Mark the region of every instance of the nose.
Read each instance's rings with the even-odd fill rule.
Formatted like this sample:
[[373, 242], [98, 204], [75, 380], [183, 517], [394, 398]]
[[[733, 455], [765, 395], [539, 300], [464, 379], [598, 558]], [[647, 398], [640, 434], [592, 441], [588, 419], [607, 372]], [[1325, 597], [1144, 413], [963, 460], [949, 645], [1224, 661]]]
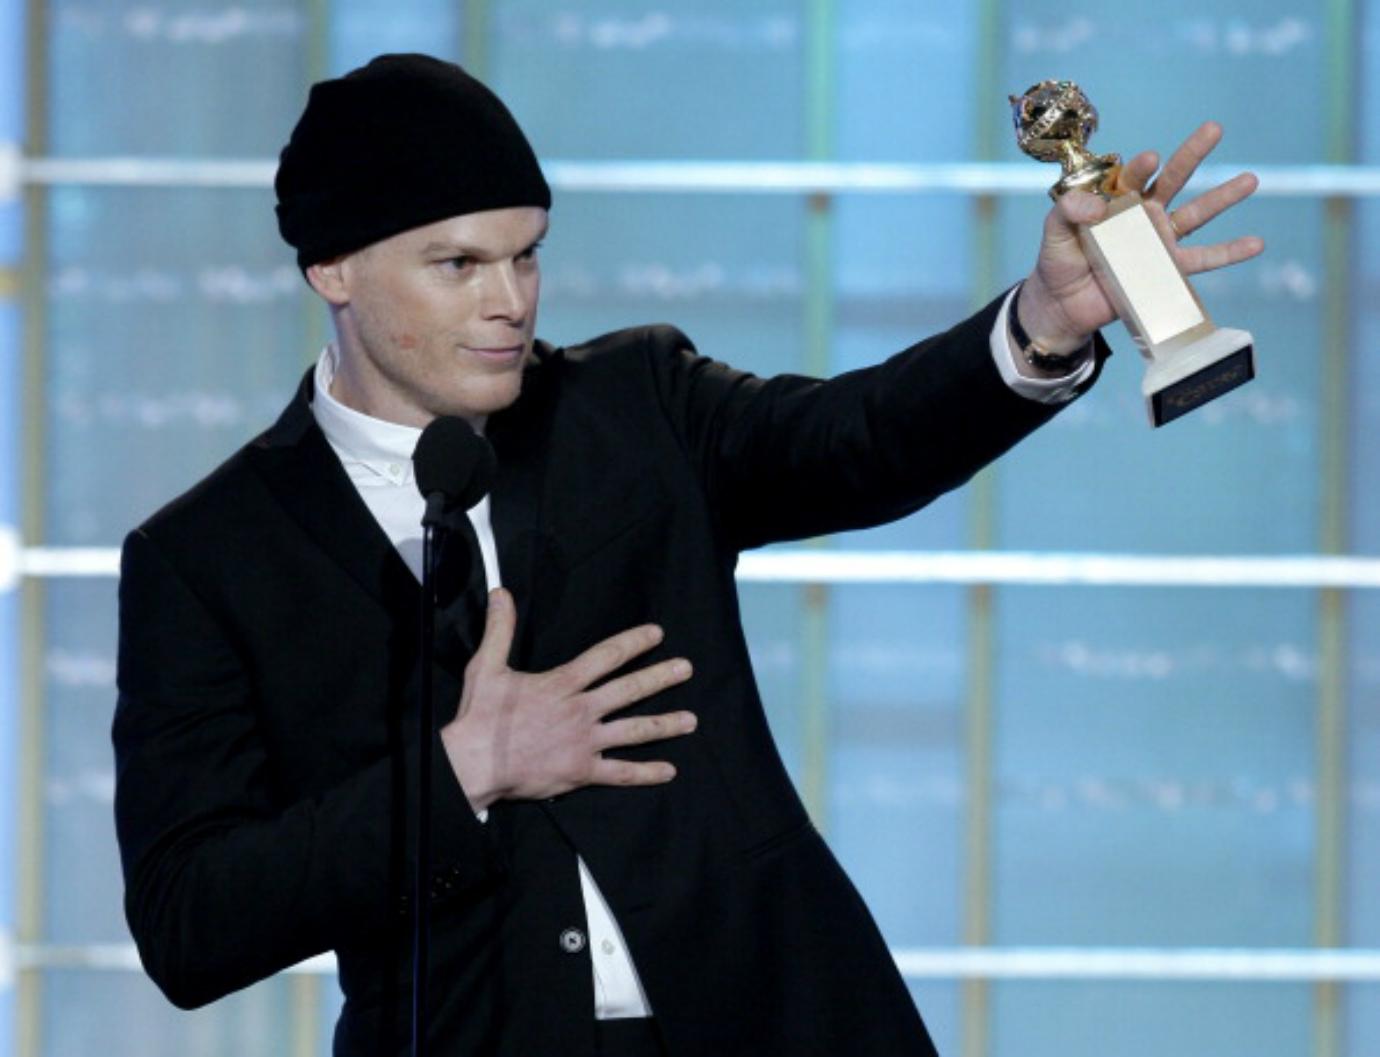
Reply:
[[484, 284], [482, 310], [485, 318], [503, 320], [516, 324], [524, 322], [528, 307], [525, 289], [511, 262], [494, 263]]

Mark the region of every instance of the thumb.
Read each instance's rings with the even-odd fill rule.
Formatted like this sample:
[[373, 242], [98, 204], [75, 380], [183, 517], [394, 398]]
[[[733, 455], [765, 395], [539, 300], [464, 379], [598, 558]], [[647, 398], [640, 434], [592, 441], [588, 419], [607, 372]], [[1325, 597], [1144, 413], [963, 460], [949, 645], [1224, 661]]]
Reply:
[[[1050, 215], [1051, 227], [1056, 227], [1068, 235], [1076, 237], [1076, 226], [1094, 224], [1105, 218], [1107, 210], [1107, 202], [1098, 196], [1084, 191], [1071, 191], [1059, 197]], [[1048, 234], [1054, 233], [1047, 229]]]
[[493, 672], [507, 669], [510, 650], [515, 631], [516, 617], [515, 605], [511, 593], [500, 587], [489, 592], [484, 634], [471, 662], [478, 670]]
[[1084, 282], [1090, 274], [1090, 267], [1082, 246], [1079, 231], [1081, 226], [1098, 221], [1105, 216], [1106, 205], [1099, 197], [1086, 192], [1071, 191], [1059, 197], [1046, 216], [1037, 266], [1052, 291], [1072, 288]]

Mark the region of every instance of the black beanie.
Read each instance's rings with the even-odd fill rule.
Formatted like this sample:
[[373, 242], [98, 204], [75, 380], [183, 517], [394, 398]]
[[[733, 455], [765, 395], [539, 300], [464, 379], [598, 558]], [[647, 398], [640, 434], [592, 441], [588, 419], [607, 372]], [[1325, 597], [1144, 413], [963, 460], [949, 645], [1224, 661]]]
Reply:
[[457, 215], [513, 206], [551, 207], [551, 194], [531, 147], [506, 106], [486, 87], [456, 65], [420, 54], [382, 55], [343, 77], [314, 84], [305, 109], [281, 155], [275, 183], [279, 229], [284, 240], [296, 249], [300, 268], [353, 251], [400, 232]]

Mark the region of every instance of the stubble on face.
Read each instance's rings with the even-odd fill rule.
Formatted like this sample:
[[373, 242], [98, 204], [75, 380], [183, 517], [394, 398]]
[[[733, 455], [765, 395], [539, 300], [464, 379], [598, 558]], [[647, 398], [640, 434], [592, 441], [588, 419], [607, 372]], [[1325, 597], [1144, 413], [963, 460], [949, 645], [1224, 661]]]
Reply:
[[457, 415], [477, 422], [514, 402], [520, 393], [523, 368], [531, 354], [541, 285], [536, 247], [546, 230], [547, 212], [537, 207], [515, 207], [455, 217], [396, 235], [341, 260], [343, 298], [333, 309], [341, 360], [331, 394], [348, 406], [378, 418], [420, 428], [439, 415]]

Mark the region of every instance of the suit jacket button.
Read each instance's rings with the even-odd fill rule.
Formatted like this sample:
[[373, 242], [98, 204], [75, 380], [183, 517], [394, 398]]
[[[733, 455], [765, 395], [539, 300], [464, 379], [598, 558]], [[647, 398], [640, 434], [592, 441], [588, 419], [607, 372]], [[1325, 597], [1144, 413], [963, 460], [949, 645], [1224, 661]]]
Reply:
[[560, 934], [559, 943], [562, 950], [569, 954], [577, 954], [584, 950], [587, 941], [584, 933], [576, 928], [567, 928]]

